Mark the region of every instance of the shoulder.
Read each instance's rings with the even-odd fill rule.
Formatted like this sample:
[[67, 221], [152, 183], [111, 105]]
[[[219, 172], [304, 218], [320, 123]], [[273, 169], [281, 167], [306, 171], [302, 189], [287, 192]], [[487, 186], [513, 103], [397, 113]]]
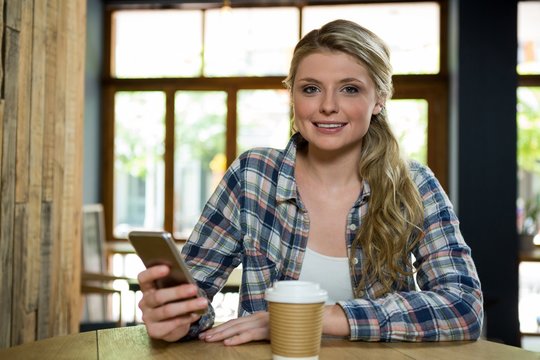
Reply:
[[255, 173], [267, 177], [273, 177], [273, 174], [278, 172], [283, 162], [284, 156], [284, 151], [282, 150], [266, 147], [257, 147], [244, 152], [235, 160], [231, 166], [231, 170], [245, 178]]
[[238, 159], [241, 163], [249, 165], [250, 164], [257, 164], [261, 163], [268, 164], [274, 164], [278, 163], [283, 156], [284, 151], [278, 149], [266, 147], [258, 147], [246, 151], [241, 154]]
[[408, 166], [409, 172], [411, 176], [415, 181], [424, 178], [426, 178], [434, 176], [433, 172], [432, 171], [428, 166], [424, 165], [417, 161], [412, 159], [407, 159], [406, 162]]
[[443, 208], [452, 207], [450, 199], [438, 180], [430, 168], [415, 161], [409, 161], [409, 170], [413, 181], [416, 185], [421, 197], [422, 197], [426, 211], [437, 211]]
[[425, 192], [437, 190], [437, 191], [442, 190], [442, 188], [438, 180], [431, 169], [427, 166], [420, 163], [418, 161], [409, 159], [407, 160], [409, 172], [411, 178], [418, 188], [421, 194], [425, 193]]

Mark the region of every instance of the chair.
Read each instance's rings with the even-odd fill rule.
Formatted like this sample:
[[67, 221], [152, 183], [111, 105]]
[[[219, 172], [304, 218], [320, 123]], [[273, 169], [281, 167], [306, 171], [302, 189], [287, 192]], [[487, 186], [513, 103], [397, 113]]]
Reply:
[[105, 247], [105, 240], [103, 208], [101, 204], [83, 205], [82, 220], [82, 243], [81, 250], [82, 254], [81, 293], [85, 298], [83, 318], [91, 324], [104, 323], [109, 316], [109, 308], [111, 295], [118, 294], [120, 299], [119, 312], [119, 316], [116, 325], [121, 326], [125, 325], [122, 319], [122, 291], [112, 287], [112, 282], [116, 280], [124, 280], [130, 282], [135, 282], [136, 280], [125, 277], [113, 275], [107, 272], [107, 263]]

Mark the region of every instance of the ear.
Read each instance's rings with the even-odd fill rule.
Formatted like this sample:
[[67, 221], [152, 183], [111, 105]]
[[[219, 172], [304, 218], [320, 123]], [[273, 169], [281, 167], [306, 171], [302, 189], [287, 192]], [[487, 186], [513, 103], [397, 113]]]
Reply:
[[384, 107], [384, 103], [383, 105], [382, 101], [380, 101], [376, 103], [374, 108], [373, 109], [372, 115], [378, 115], [383, 109]]

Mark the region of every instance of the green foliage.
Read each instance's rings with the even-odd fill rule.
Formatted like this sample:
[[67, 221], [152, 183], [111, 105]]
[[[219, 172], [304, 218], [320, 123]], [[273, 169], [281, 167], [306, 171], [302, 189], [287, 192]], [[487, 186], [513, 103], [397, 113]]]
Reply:
[[164, 138], [165, 96], [162, 92], [118, 92], [115, 97], [116, 105], [115, 140], [115, 168], [134, 177], [144, 179], [148, 172], [148, 164], [156, 164], [163, 160], [164, 148]]
[[518, 166], [524, 170], [535, 173], [540, 174], [540, 88], [520, 88], [518, 91], [518, 116], [517, 120], [518, 128], [518, 142], [517, 146]]
[[186, 157], [199, 160], [207, 167], [216, 154], [225, 152], [225, 144], [226, 98], [224, 93], [218, 92], [210, 92], [194, 91], [192, 92], [184, 92], [177, 94], [176, 103], [176, 146], [189, 154], [180, 154], [181, 158]]

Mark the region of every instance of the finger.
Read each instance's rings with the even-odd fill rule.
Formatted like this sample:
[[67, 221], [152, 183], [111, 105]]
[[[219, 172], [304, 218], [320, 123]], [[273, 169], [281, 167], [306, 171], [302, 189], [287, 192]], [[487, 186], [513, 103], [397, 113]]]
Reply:
[[158, 322], [182, 316], [185, 316], [198, 311], [205, 310], [208, 308], [208, 299], [200, 297], [187, 300], [172, 302], [153, 308], [141, 308], [143, 311], [142, 318], [144, 322]]
[[237, 326], [240, 324], [251, 322], [253, 321], [253, 315], [248, 315], [250, 316], [246, 316], [230, 320], [224, 323], [207, 330], [199, 335], [199, 338], [203, 338], [207, 336], [212, 336], [218, 333], [220, 333], [226, 330]]
[[[246, 333], [250, 334], [251, 333], [261, 336], [268, 333], [268, 320], [266, 314], [255, 314], [242, 318], [236, 319], [206, 332], [200, 335], [200, 339], [210, 342], [220, 341], [237, 336], [238, 335]], [[254, 340], [247, 335], [237, 341], [244, 341], [245, 338], [249, 341]]]
[[225, 345], [230, 346], [238, 345], [246, 343], [253, 341], [263, 340], [268, 339], [269, 334], [267, 329], [261, 328], [257, 328], [249, 331], [243, 332], [239, 334], [232, 337], [228, 338], [223, 341]]
[[145, 323], [148, 335], [152, 338], [157, 339], [162, 339], [168, 341], [175, 341], [186, 335], [189, 330], [189, 328], [194, 321], [197, 321], [200, 316], [196, 314], [189, 314], [189, 315], [177, 317], [178, 318], [170, 319], [165, 321]]
[[215, 326], [212, 328], [200, 333], [198, 337], [200, 338], [198, 339], [204, 340], [208, 339], [214, 336], [215, 335], [227, 330], [228, 329], [235, 326], [242, 321], [246, 317], [240, 317], [242, 318], [238, 318], [230, 320], [222, 324]]
[[187, 299], [193, 298], [197, 296], [198, 289], [196, 285], [190, 284], [183, 284], [175, 287], [159, 289], [152, 289], [149, 291], [143, 292], [143, 298], [147, 306], [153, 308], [158, 307], [167, 303]]
[[158, 265], [149, 268], [143, 271], [138, 274], [138, 281], [142, 292], [155, 289], [154, 281], [165, 276], [170, 272], [169, 267], [162, 265]]
[[163, 340], [167, 341], [172, 342], [176, 341], [188, 334], [190, 328], [193, 323], [199, 320], [201, 316], [197, 314], [193, 313], [191, 315], [190, 313], [190, 318], [188, 319], [189, 323], [184, 327], [185, 326], [178, 326], [174, 328], [174, 330], [169, 333], [165, 336], [164, 335]]
[[202, 297], [198, 297], [190, 300], [186, 300], [182, 301], [172, 302], [154, 309], [151, 313], [158, 319], [168, 319], [188, 314], [194, 313], [201, 310], [206, 310], [208, 306], [208, 300]]

